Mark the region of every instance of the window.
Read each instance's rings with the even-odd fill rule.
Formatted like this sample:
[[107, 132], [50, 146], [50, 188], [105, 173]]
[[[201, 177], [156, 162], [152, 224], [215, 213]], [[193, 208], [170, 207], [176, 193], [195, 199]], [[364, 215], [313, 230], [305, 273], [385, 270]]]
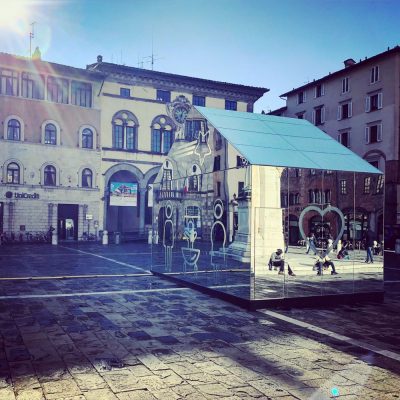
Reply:
[[378, 81], [379, 79], [379, 66], [374, 66], [373, 68], [372, 66], [370, 77], [370, 83], [372, 84]]
[[91, 129], [85, 128], [82, 132], [82, 148], [87, 148], [92, 149], [93, 147], [93, 133]]
[[345, 131], [347, 132], [342, 132], [338, 134], [338, 142], [344, 146], [350, 148], [350, 132], [349, 132]]
[[113, 148], [121, 150], [136, 150], [136, 137], [137, 131], [138, 121], [135, 115], [128, 111], [123, 111], [118, 112], [114, 115], [112, 120], [113, 138]]
[[60, 78], [49, 76], [47, 79], [47, 100], [55, 102], [60, 103], [68, 104], [68, 80]]
[[296, 114], [298, 120], [299, 119], [305, 119], [305, 112], [301, 112]]
[[364, 177], [364, 194], [368, 194], [370, 193], [371, 179], [370, 177], [366, 177], [365, 179]]
[[309, 171], [309, 175], [316, 175], [316, 170], [314, 169], [310, 169]]
[[217, 196], [220, 197], [221, 195], [221, 182], [219, 181], [217, 181]]
[[129, 98], [130, 96], [130, 89], [128, 88], [120, 88], [120, 96], [122, 97]]
[[193, 105], [198, 106], [200, 106], [204, 107], [205, 105], [205, 101], [206, 101], [204, 96], [201, 96], [193, 95], [193, 102], [192, 100]]
[[55, 186], [56, 184], [56, 171], [55, 167], [51, 166], [52, 165], [47, 165], [44, 169], [44, 185], [49, 186]]
[[16, 163], [9, 163], [7, 167], [7, 183], [14, 184], [19, 184], [20, 182], [20, 169], [18, 164]]
[[301, 104], [306, 102], [306, 92], [304, 91], [302, 91], [297, 94], [297, 104]]
[[21, 126], [19, 121], [15, 119], [12, 119], [8, 121], [7, 128], [7, 139], [9, 140], [13, 140], [17, 141], [21, 140]]
[[45, 144], [56, 145], [57, 143], [57, 130], [54, 124], [53, 124], [50, 123], [45, 126], [45, 133], [44, 142]]
[[247, 159], [244, 157], [239, 155], [238, 154], [237, 159], [236, 167], [245, 167], [249, 165], [249, 163]]
[[0, 68], [0, 94], [2, 94], [16, 96], [18, 95], [18, 73], [8, 69]]
[[376, 93], [367, 96], [366, 99], [365, 107], [365, 111], [368, 112], [374, 111], [380, 109], [382, 109], [383, 103], [383, 94], [381, 93]]
[[325, 173], [327, 175], [332, 175], [333, 174], [333, 170], [326, 170]]
[[222, 147], [223, 143], [223, 139], [221, 135], [218, 131], [215, 131], [214, 137], [215, 139], [215, 150], [220, 150]]
[[347, 181], [345, 180], [340, 180], [340, 193], [343, 194], [347, 194]]
[[93, 179], [93, 175], [91, 170], [87, 168], [84, 168], [82, 172], [82, 187], [92, 188]]
[[349, 77], [346, 77], [342, 79], [342, 93], [346, 93], [349, 92], [350, 88], [349, 83]]
[[218, 171], [220, 170], [220, 166], [221, 156], [219, 155], [214, 157], [214, 162], [213, 171]]
[[171, 92], [169, 91], [161, 90], [157, 90], [157, 92], [156, 97], [158, 101], [161, 101], [166, 103], [171, 101]]
[[286, 208], [288, 205], [288, 194], [286, 193], [281, 193], [281, 208]]
[[226, 110], [230, 110], [237, 111], [237, 102], [235, 101], [229, 100], [225, 100], [225, 108]]
[[239, 181], [238, 184], [238, 195], [239, 197], [243, 195], [244, 193], [244, 183], [243, 181]]
[[347, 119], [351, 117], [352, 117], [352, 102], [350, 101], [351, 102], [346, 102], [338, 105], [338, 113], [337, 118], [338, 120]]
[[368, 161], [372, 166], [378, 169], [379, 169], [379, 161]]
[[26, 98], [37, 99], [44, 100], [44, 77], [40, 75], [24, 72], [22, 72], [21, 79], [22, 96]]
[[309, 191], [309, 203], [315, 203], [315, 194], [313, 190], [311, 188]]
[[379, 175], [377, 181], [376, 190], [376, 194], [381, 194], [383, 193], [384, 183], [384, 177], [383, 175]]
[[325, 201], [326, 203], [330, 203], [331, 201], [331, 190], [329, 189], [327, 190], [325, 190]]
[[77, 81], [71, 81], [71, 100], [72, 104], [84, 107], [92, 107], [92, 87], [90, 83], [81, 82]]
[[134, 150], [135, 149], [136, 135], [136, 128], [131, 126], [126, 126], [125, 131], [126, 129], [126, 149], [130, 150]]
[[153, 120], [152, 127], [152, 135], [151, 148], [152, 152], [156, 153], [167, 154], [172, 146], [174, 138], [174, 125], [172, 121], [169, 117], [161, 115], [157, 117]]
[[323, 124], [325, 121], [325, 107], [323, 106], [319, 106], [313, 110], [313, 124], [317, 126]]
[[325, 93], [325, 89], [324, 84], [319, 84], [315, 86], [314, 97], [317, 98], [323, 96]]
[[164, 168], [163, 170], [162, 183], [162, 188], [165, 190], [171, 190], [172, 188], [172, 169], [168, 168]]
[[382, 140], [382, 125], [383, 124], [380, 123], [369, 126], [368, 125], [365, 129], [365, 141], [367, 144], [381, 142]]
[[185, 123], [185, 139], [189, 141], [197, 140], [199, 135], [199, 133], [201, 130], [201, 120], [186, 120]]
[[299, 193], [290, 193], [289, 196], [289, 205], [298, 205], [300, 201], [300, 197]]

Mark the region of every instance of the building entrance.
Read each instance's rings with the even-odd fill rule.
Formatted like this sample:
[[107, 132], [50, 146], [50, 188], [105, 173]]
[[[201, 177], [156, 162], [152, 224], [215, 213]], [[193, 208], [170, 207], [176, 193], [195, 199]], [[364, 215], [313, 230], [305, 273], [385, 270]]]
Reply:
[[75, 204], [58, 204], [58, 232], [60, 240], [78, 240], [78, 224], [79, 206]]

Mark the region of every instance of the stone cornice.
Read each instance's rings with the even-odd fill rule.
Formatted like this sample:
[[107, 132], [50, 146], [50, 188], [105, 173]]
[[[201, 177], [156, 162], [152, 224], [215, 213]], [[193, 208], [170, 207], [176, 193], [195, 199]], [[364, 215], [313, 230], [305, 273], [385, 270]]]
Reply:
[[180, 88], [182, 91], [207, 96], [214, 95], [217, 97], [231, 98], [233, 100], [242, 100], [248, 102], [254, 102], [258, 99], [270, 89], [209, 80], [149, 70], [102, 62], [94, 64], [88, 65], [87, 68], [92, 71], [98, 71], [107, 75], [106, 80], [123, 84], [151, 86], [157, 89], [162, 89], [174, 91], [179, 91]]

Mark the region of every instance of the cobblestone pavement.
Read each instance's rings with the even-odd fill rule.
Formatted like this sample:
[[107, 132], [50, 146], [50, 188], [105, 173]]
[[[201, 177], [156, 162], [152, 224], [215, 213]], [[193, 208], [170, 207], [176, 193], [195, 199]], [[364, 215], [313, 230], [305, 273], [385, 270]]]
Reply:
[[[48, 246], [0, 247], [0, 275], [8, 279], [0, 281], [0, 400], [32, 400], [41, 399], [73, 400], [194, 399], [330, 399], [400, 399], [400, 361], [336, 337], [308, 329], [284, 319], [290, 317], [305, 321], [348, 336], [354, 331], [366, 342], [373, 339], [372, 331], [380, 330], [378, 320], [389, 329], [388, 336], [395, 337], [396, 322], [394, 318], [399, 305], [396, 290], [392, 290], [394, 303], [382, 305], [368, 304], [361, 307], [310, 311], [279, 311], [275, 316], [261, 311], [252, 313], [194, 291], [151, 276], [146, 271], [149, 257], [145, 247], [104, 247], [92, 245], [77, 247], [73, 250]], [[70, 276], [63, 279], [20, 279], [29, 276]], [[374, 345], [389, 344], [390, 350], [397, 351], [396, 344], [379, 340]]]

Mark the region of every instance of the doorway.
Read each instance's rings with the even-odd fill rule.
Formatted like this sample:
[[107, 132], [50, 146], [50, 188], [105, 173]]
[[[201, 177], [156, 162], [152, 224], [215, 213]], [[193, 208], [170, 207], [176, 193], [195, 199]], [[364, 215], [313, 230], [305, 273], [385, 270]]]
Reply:
[[75, 204], [58, 204], [58, 234], [60, 240], [69, 240], [69, 241], [78, 239], [78, 224], [79, 206]]

